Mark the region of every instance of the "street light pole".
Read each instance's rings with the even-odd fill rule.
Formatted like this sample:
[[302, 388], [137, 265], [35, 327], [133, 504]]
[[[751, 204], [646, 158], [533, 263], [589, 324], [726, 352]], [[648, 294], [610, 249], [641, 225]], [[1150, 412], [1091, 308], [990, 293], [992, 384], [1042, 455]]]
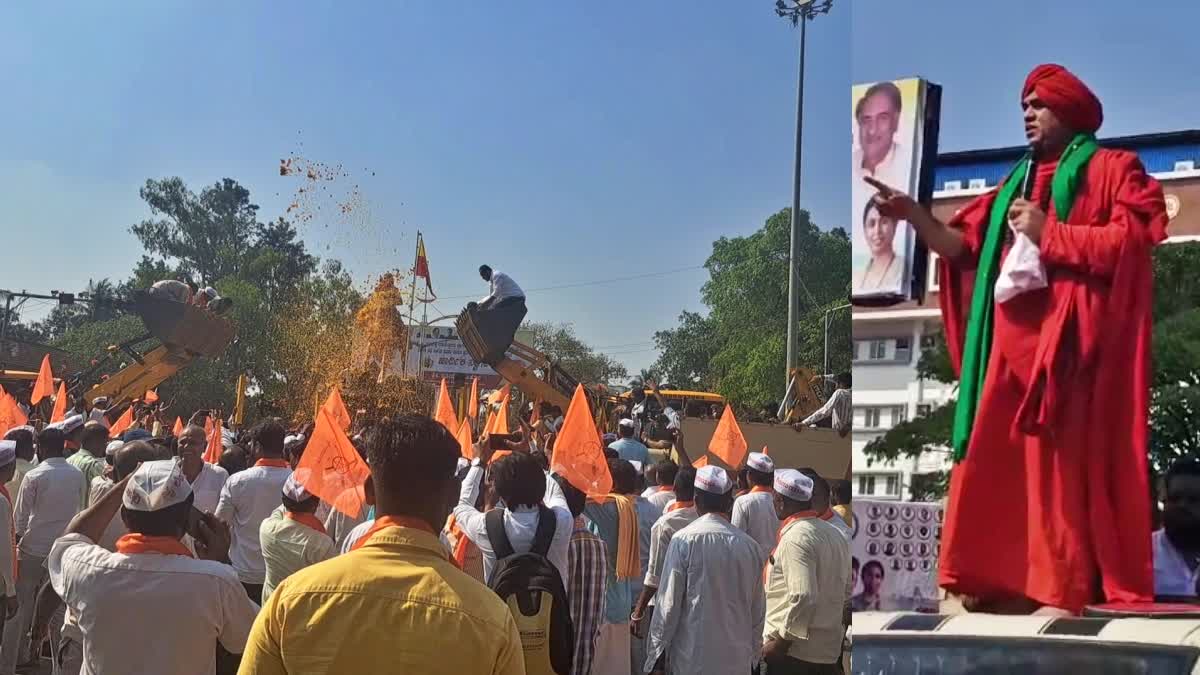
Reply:
[[778, 16], [787, 18], [800, 27], [799, 68], [797, 92], [793, 198], [791, 208], [789, 270], [785, 387], [790, 383], [792, 370], [798, 366], [798, 335], [800, 280], [798, 262], [800, 257], [799, 244], [799, 228], [802, 158], [803, 109], [804, 89], [806, 23], [817, 15], [828, 13], [834, 0], [776, 0], [776, 11]]

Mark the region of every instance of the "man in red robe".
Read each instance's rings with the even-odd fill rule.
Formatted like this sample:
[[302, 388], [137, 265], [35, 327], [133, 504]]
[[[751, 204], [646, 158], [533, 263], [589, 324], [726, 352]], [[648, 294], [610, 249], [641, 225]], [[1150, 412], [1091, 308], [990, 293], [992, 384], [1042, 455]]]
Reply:
[[[1167, 218], [1162, 190], [1132, 152], [1097, 148], [1093, 135], [1102, 122], [1102, 105], [1088, 87], [1060, 65], [1042, 65], [1031, 71], [1022, 92], [1025, 131], [1032, 151], [998, 189], [976, 198], [945, 224], [908, 196], [867, 177], [879, 191], [880, 211], [911, 223], [926, 244], [940, 255], [941, 305], [950, 355], [962, 378], [956, 421], [956, 453], [941, 551], [939, 584], [981, 610], [1074, 613], [1103, 597], [1112, 602], [1150, 601], [1153, 596], [1150, 493], [1147, 464], [1152, 288], [1151, 248], [1166, 237]], [[1038, 248], [1048, 285], [996, 303], [992, 294], [1000, 263], [1014, 242], [1013, 232], [1024, 233]], [[1032, 173], [1032, 190], [1017, 189], [1017, 179]]]

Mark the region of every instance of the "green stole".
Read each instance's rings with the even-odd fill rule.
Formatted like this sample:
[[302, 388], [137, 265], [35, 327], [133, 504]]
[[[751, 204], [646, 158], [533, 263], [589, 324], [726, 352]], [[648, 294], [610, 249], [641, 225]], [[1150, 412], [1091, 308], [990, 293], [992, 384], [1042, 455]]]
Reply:
[[[1007, 213], [1017, 195], [1029, 169], [1031, 156], [1028, 152], [1010, 172], [1002, 184], [991, 209], [989, 223], [979, 257], [963, 348], [962, 366], [952, 434], [953, 458], [956, 463], [965, 457], [980, 397], [984, 386], [992, 343], [994, 319], [994, 288], [1001, 264], [1002, 243], [1007, 226]], [[1091, 134], [1079, 134], [1074, 137], [1061, 156], [1052, 179], [1051, 193], [1055, 213], [1060, 220], [1068, 217], [1075, 197], [1081, 173], [1099, 147]]]

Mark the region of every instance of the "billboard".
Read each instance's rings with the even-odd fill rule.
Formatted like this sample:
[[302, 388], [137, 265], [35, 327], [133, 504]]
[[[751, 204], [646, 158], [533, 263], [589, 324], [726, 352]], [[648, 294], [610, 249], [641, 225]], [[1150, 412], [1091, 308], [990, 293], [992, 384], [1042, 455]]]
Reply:
[[[435, 381], [446, 378], [452, 386], [457, 378], [467, 381], [474, 377], [479, 377], [481, 387], [498, 387], [502, 377], [487, 364], [477, 364], [467, 351], [453, 326], [411, 326], [410, 331], [410, 344], [406, 366], [408, 373], [419, 374], [423, 379]], [[399, 369], [399, 362], [393, 365], [393, 369]]]
[[863, 180], [867, 175], [927, 204], [932, 191], [932, 172], [936, 154], [940, 88], [918, 78], [855, 85], [852, 89], [852, 177], [850, 226], [852, 245], [852, 299], [858, 304], [883, 304], [904, 301], [922, 289], [916, 278], [924, 276], [922, 249], [910, 224], [880, 214], [873, 198], [877, 191]]
[[936, 576], [943, 514], [942, 505], [934, 503], [895, 502], [856, 500], [853, 505], [855, 523], [851, 547], [855, 580], [851, 601], [852, 611], [937, 611], [939, 602]]

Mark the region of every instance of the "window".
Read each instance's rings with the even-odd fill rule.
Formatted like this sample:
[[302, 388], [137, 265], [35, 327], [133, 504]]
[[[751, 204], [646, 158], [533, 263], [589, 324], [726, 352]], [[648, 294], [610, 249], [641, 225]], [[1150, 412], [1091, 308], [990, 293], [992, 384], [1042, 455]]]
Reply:
[[906, 363], [910, 362], [911, 358], [911, 342], [910, 338], [905, 337], [895, 339], [895, 354], [894, 358], [897, 362]]
[[931, 412], [932, 408], [931, 404], [918, 404], [917, 409], [917, 417], [923, 417], [928, 416]]
[[894, 406], [891, 410], [891, 415], [892, 425], [894, 426], [907, 420], [907, 406]]
[[854, 341], [852, 345], [852, 361], [858, 361], [862, 359], [860, 355], [861, 352], [860, 347], [863, 343], [860, 341]]
[[885, 491], [884, 495], [893, 496], [899, 496], [900, 492], [899, 490], [900, 484], [899, 476], [893, 475], [886, 476]]
[[884, 360], [886, 357], [887, 340], [875, 340], [870, 342], [870, 347], [869, 360]]
[[928, 334], [923, 334], [920, 339], [920, 347], [923, 349], [933, 348], [935, 345], [938, 333], [930, 333]]
[[873, 495], [875, 487], [875, 477], [872, 475], [860, 475], [858, 478], [858, 495]]
[[870, 429], [876, 429], [880, 427], [880, 422], [881, 412], [880, 408], [864, 408], [864, 419], [863, 428]]

